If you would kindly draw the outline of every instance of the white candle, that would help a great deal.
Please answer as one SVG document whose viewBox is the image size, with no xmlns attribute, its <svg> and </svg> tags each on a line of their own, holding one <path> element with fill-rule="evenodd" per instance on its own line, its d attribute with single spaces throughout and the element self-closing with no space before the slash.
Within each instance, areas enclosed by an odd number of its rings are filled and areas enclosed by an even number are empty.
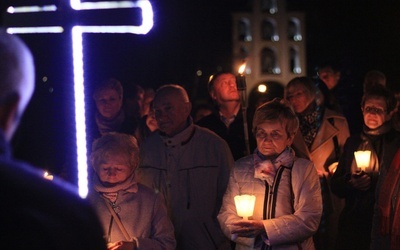
<svg viewBox="0 0 400 250">
<path fill-rule="evenodd" d="M 238 195 L 234 197 L 236 208 L 238 216 L 240 216 L 244 218 L 244 219 L 248 219 L 248 217 L 253 215 L 254 208 L 255 204 L 255 199 L 257 198 L 253 195 Z"/>
<path fill-rule="evenodd" d="M 370 161 L 371 151 L 367 150 L 363 151 L 355 151 L 354 154 L 356 160 L 357 166 L 361 171 L 365 171 L 366 168 L 369 167 Z"/>
</svg>

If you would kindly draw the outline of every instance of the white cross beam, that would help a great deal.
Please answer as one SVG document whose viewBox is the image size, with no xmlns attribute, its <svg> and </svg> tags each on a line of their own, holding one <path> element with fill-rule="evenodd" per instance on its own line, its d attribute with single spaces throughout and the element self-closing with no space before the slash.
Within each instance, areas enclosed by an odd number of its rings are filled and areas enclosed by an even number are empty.
<svg viewBox="0 0 400 250">
<path fill-rule="evenodd" d="M 73 26 L 71 30 L 72 43 L 73 47 L 72 55 L 73 61 L 75 117 L 77 157 L 78 177 L 78 190 L 79 194 L 82 198 L 86 198 L 88 191 L 87 152 L 86 143 L 85 98 L 84 96 L 85 88 L 83 56 L 82 33 L 120 33 L 143 34 L 147 34 L 153 26 L 153 13 L 152 6 L 149 0 L 123 1 L 80 2 L 80 0 L 70 0 L 70 8 L 74 11 L 84 11 L 112 9 L 140 8 L 142 15 L 142 22 L 140 26 L 130 25 L 90 25 L 78 24 Z M 18 27 L 8 27 L 7 32 L 12 34 L 43 33 L 63 33 L 66 27 L 54 25 L 55 26 L 42 26 L 34 27 L 30 26 Z M 7 15 L 17 15 L 22 13 L 49 12 L 57 12 L 59 11 L 56 5 L 48 5 L 44 6 L 11 6 L 7 8 Z"/>
</svg>

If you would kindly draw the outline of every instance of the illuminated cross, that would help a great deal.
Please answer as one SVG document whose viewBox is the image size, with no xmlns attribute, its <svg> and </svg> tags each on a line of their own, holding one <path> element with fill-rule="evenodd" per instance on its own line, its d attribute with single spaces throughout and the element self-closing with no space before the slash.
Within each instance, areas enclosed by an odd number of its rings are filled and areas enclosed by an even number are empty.
<svg viewBox="0 0 400 250">
<path fill-rule="evenodd" d="M 21 33 L 19 34 L 34 33 L 62 33 L 66 31 L 71 32 L 72 42 L 72 50 L 74 82 L 75 114 L 76 139 L 77 153 L 78 183 L 79 195 L 83 198 L 87 197 L 88 189 L 87 156 L 86 139 L 85 102 L 84 94 L 85 88 L 83 56 L 82 33 L 118 33 L 147 34 L 153 26 L 153 13 L 151 4 L 148 0 L 126 1 L 79 2 L 81 0 L 70 0 L 68 12 L 68 18 L 75 18 L 71 28 L 67 25 L 30 26 L 18 27 L 8 27 L 7 32 L 12 34 Z M 94 10 L 101 11 L 113 9 L 131 9 L 133 8 L 141 10 L 142 22 L 140 26 L 130 25 L 86 25 L 79 20 L 77 16 L 93 12 Z M 61 12 L 56 5 L 47 5 L 43 6 L 10 6 L 7 10 L 7 14 L 11 19 L 16 15 L 24 13 L 31 15 L 37 15 L 34 13 L 49 14 L 57 14 Z"/>
</svg>

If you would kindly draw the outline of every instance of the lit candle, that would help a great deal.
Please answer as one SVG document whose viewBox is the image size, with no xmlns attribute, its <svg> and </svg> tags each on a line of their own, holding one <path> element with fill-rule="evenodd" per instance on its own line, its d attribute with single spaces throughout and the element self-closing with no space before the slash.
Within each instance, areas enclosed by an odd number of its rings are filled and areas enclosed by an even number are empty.
<svg viewBox="0 0 400 250">
<path fill-rule="evenodd" d="M 237 79 L 237 89 L 240 91 L 245 91 L 246 89 L 246 80 L 244 72 L 245 72 L 246 64 L 244 63 L 239 67 Z"/>
<path fill-rule="evenodd" d="M 53 175 L 50 175 L 46 170 L 43 175 L 44 178 L 49 180 L 53 180 Z"/>
<path fill-rule="evenodd" d="M 366 170 L 367 167 L 369 167 L 370 161 L 371 151 L 367 150 L 365 151 L 355 151 L 354 154 L 356 161 L 357 166 L 361 171 L 361 172 Z"/>
<path fill-rule="evenodd" d="M 234 197 L 236 208 L 238 216 L 244 217 L 242 218 L 246 220 L 249 219 L 247 218 L 253 215 L 254 208 L 255 204 L 255 199 L 257 198 L 253 195 L 238 195 Z"/>
</svg>

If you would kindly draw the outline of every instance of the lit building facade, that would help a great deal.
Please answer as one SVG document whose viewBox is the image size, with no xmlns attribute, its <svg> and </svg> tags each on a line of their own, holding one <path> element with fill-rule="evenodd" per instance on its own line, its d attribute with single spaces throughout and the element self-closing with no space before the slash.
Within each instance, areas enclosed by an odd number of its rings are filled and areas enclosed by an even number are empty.
<svg viewBox="0 0 400 250">
<path fill-rule="evenodd" d="M 302 76 L 306 74 L 305 28 L 304 12 L 288 12 L 286 9 L 286 4 L 285 0 L 253 0 L 252 11 L 248 12 L 237 12 L 233 13 L 233 71 L 237 72 L 241 64 L 246 63 L 246 69 L 247 89 L 249 94 L 257 90 L 260 84 L 265 84 L 268 92 L 268 85 L 284 86 L 293 78 L 297 76 Z"/>
</svg>

